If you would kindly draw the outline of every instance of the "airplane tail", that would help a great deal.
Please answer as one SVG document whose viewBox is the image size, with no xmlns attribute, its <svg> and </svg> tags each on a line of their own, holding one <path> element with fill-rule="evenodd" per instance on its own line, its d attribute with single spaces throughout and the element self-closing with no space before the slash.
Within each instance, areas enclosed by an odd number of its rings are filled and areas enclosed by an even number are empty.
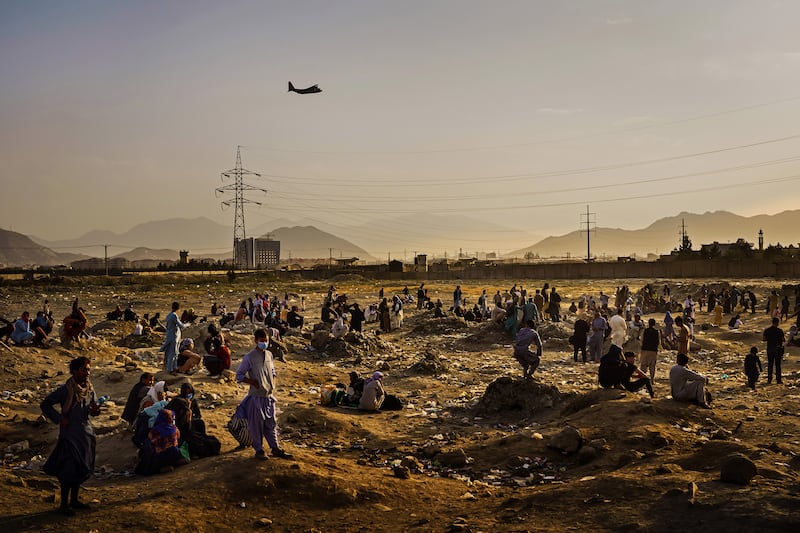
<svg viewBox="0 0 800 533">
<path fill-rule="evenodd" d="M 288 92 L 291 92 L 296 90 L 291 81 L 289 81 L 288 84 Z"/>
</svg>

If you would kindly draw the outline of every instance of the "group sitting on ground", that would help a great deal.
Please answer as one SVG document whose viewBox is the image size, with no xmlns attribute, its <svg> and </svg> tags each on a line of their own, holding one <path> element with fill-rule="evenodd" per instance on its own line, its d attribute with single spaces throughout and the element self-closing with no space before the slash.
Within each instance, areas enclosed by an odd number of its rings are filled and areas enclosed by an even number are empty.
<svg viewBox="0 0 800 533">
<path fill-rule="evenodd" d="M 622 347 L 612 343 L 609 350 L 600 360 L 600 364 L 598 368 L 598 379 L 601 386 L 605 388 L 617 388 L 626 390 L 630 392 L 636 392 L 645 387 L 651 398 L 655 397 L 651 381 L 644 372 L 639 369 L 635 362 L 637 355 L 633 352 L 622 352 Z M 631 381 L 634 376 L 639 379 Z"/>
</svg>

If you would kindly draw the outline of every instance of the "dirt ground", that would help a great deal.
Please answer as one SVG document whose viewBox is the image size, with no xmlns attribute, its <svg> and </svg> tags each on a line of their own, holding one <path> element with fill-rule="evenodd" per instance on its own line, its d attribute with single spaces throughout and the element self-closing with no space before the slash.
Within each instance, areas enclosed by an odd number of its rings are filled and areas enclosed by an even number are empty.
<svg viewBox="0 0 800 533">
<path fill-rule="evenodd" d="M 329 282 L 277 282 L 264 277 L 163 279 L 64 280 L 56 284 L 0 285 L 0 315 L 10 318 L 38 309 L 47 298 L 57 318 L 65 317 L 76 295 L 89 314 L 92 338 L 69 348 L 0 347 L 0 449 L 6 449 L 0 473 L 0 528 L 5 531 L 230 531 L 259 530 L 302 532 L 361 531 L 676 531 L 700 528 L 706 531 L 800 531 L 800 457 L 798 376 L 800 348 L 789 348 L 783 365 L 784 385 L 766 385 L 766 354 L 760 333 L 770 324 L 764 311 L 746 315 L 740 332 L 710 326 L 707 312 L 698 312 L 690 367 L 709 376 L 714 399 L 712 411 L 671 400 L 667 376 L 676 352 L 660 351 L 653 400 L 645 394 L 598 388 L 595 364 L 574 363 L 568 342 L 574 318 L 539 328 L 545 343 L 543 360 L 533 382 L 520 379 L 523 372 L 512 357 L 511 340 L 498 325 L 433 318 L 433 313 L 406 306 L 404 326 L 388 334 L 376 335 L 376 324 L 365 324 L 365 341 L 324 351 L 310 349 L 310 335 L 287 337 L 290 353 L 277 365 L 279 424 L 282 444 L 296 459 L 255 461 L 252 449 L 240 450 L 224 426 L 247 389 L 223 378 L 212 379 L 203 371 L 191 376 L 208 430 L 222 441 L 222 453 L 150 478 L 132 475 L 137 455 L 126 423 L 119 418 L 129 391 L 143 371 L 159 372 L 160 335 L 132 343 L 130 323 L 107 323 L 101 319 L 118 303 L 165 316 L 173 299 L 206 315 L 214 301 L 232 311 L 253 292 L 290 293 L 294 304 L 305 297 L 306 333 L 310 333 Z M 92 422 L 98 436 L 96 473 L 81 492 L 93 509 L 68 518 L 56 513 L 58 482 L 39 470 L 57 440 L 57 426 L 40 418 L 39 402 L 68 378 L 67 363 L 79 354 L 91 357 L 94 389 L 112 400 Z M 383 369 L 387 391 L 403 399 L 404 410 L 372 413 L 319 405 L 319 390 L 328 383 L 347 382 L 350 370 L 365 375 Z M 354 278 L 334 279 L 337 291 L 362 304 L 375 303 L 381 286 L 389 297 L 405 285 Z M 562 311 L 581 294 L 613 293 L 618 280 L 550 281 L 563 297 Z M 720 481 L 721 467 L 731 453 L 741 453 L 755 463 L 758 472 L 746 486 Z M 765 371 L 755 394 L 746 388 L 741 363 L 750 346 L 758 346 Z M 569 425 L 580 432 L 580 450 L 570 453 L 551 447 L 551 439 Z M 231 330 L 235 368 L 252 343 L 252 326 Z M 507 291 L 511 282 L 460 282 L 470 305 L 483 289 Z M 753 287 L 760 300 L 783 283 L 773 280 L 734 280 L 742 287 Z M 455 283 L 426 283 L 431 298 L 451 302 Z M 669 280 L 674 295 L 696 290 L 705 280 Z M 625 280 L 634 292 L 650 281 L 660 288 L 665 280 Z M 183 335 L 202 339 L 203 324 L 185 330 Z M 518 280 L 525 288 L 541 287 L 543 280 Z M 166 375 L 174 390 L 182 379 Z"/>
</svg>

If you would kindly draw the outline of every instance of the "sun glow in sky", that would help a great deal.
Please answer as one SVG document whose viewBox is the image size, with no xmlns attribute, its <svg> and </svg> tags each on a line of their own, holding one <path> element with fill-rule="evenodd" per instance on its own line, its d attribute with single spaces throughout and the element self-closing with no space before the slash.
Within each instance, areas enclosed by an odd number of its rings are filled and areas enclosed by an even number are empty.
<svg viewBox="0 0 800 533">
<path fill-rule="evenodd" d="M 745 216 L 797 208 L 796 191 L 800 177 L 800 42 L 797 37 L 800 3 L 740 0 L 676 1 L 355 1 L 73 1 L 0 2 L 0 227 L 52 240 L 72 238 L 94 229 L 124 232 L 140 222 L 204 216 L 231 225 L 234 213 L 220 209 L 220 172 L 232 168 L 240 144 L 245 167 L 263 174 L 250 183 L 268 190 L 262 209 L 247 210 L 248 224 L 259 225 L 274 219 L 326 227 L 357 244 L 391 238 L 397 248 L 412 247 L 424 233 L 424 214 L 471 217 L 478 223 L 464 228 L 464 242 L 477 248 L 511 249 L 532 244 L 479 233 L 480 220 L 539 236 L 574 232 L 588 203 L 600 226 L 636 229 L 681 211 L 727 210 Z M 289 79 L 299 88 L 318 83 L 324 92 L 307 96 L 286 92 Z M 358 235 L 345 230 L 359 225 Z"/>
</svg>

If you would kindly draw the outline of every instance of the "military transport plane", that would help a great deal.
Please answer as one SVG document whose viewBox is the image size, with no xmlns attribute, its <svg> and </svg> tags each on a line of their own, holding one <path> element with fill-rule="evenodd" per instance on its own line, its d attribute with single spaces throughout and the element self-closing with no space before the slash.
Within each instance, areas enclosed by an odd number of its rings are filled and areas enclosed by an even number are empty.
<svg viewBox="0 0 800 533">
<path fill-rule="evenodd" d="M 316 84 L 312 86 L 302 89 L 298 89 L 294 87 L 291 81 L 289 81 L 288 86 L 288 92 L 295 92 L 299 94 L 310 94 L 323 92 Z"/>
</svg>

